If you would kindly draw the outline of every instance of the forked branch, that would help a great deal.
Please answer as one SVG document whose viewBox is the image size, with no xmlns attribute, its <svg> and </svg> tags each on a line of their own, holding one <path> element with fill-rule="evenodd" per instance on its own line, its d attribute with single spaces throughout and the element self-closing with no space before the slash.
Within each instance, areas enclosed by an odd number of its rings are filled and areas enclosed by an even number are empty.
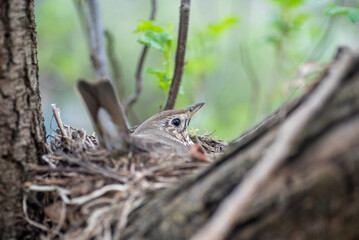
<svg viewBox="0 0 359 240">
<path fill-rule="evenodd" d="M 126 100 L 125 105 L 125 111 L 127 114 L 129 110 L 133 104 L 137 101 L 138 97 L 142 90 L 143 86 L 143 79 L 142 75 L 143 71 L 143 67 L 146 56 L 147 55 L 148 47 L 147 45 L 144 45 L 138 62 L 136 71 L 135 76 L 136 79 L 135 92 Z M 155 18 L 155 17 L 157 6 L 156 0 L 151 0 L 151 8 L 150 19 L 152 22 Z"/>
<path fill-rule="evenodd" d="M 185 65 L 185 56 L 187 37 L 189 21 L 190 5 L 190 0 L 181 0 L 180 13 L 180 17 L 178 37 L 177 48 L 176 52 L 175 65 L 174 73 L 171 85 L 164 109 L 165 110 L 173 109 L 175 104 L 178 93 L 181 83 L 183 73 Z"/>
</svg>

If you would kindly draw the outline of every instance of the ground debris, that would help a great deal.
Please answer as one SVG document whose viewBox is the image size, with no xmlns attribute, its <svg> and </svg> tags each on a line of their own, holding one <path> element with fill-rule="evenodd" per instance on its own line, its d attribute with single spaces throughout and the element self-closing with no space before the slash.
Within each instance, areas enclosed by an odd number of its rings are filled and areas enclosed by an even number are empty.
<svg viewBox="0 0 359 240">
<path fill-rule="evenodd" d="M 36 165 L 28 165 L 29 170 L 35 173 L 34 181 L 25 183 L 26 192 L 33 197 L 26 199 L 23 204 L 31 204 L 35 201 L 44 215 L 42 222 L 33 222 L 25 212 L 28 222 L 43 231 L 42 239 L 104 239 L 110 234 L 112 238 L 118 239 L 126 226 L 128 216 L 134 208 L 140 206 L 144 199 L 150 195 L 158 194 L 162 190 L 169 187 L 187 175 L 192 173 L 209 164 L 205 161 L 196 160 L 190 155 L 172 155 L 160 156 L 148 153 L 126 153 L 97 148 L 96 136 L 87 136 L 86 132 L 63 124 L 62 131 L 58 130 L 50 136 L 49 153 L 42 157 L 43 163 Z M 207 157 L 213 159 L 227 148 L 227 143 L 216 140 L 207 135 L 193 137 L 194 142 L 203 148 Z"/>
</svg>

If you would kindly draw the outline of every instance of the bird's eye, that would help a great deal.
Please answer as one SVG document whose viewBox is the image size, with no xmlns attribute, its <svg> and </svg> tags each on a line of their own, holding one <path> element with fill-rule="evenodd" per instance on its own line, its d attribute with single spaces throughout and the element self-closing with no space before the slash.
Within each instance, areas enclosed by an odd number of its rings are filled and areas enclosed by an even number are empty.
<svg viewBox="0 0 359 240">
<path fill-rule="evenodd" d="M 172 125 L 177 126 L 177 127 L 181 124 L 181 120 L 177 118 L 176 118 L 171 121 Z"/>
</svg>

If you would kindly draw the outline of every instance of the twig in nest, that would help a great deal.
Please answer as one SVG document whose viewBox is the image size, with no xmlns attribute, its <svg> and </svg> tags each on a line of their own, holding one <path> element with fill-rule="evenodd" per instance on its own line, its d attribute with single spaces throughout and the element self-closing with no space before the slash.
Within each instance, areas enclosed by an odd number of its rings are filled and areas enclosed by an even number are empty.
<svg viewBox="0 0 359 240">
<path fill-rule="evenodd" d="M 30 219 L 28 215 L 27 208 L 27 197 L 28 196 L 24 195 L 22 203 L 23 211 L 25 220 L 31 225 L 36 227 L 46 232 L 50 232 L 52 231 L 45 226 L 41 224 Z"/>
<path fill-rule="evenodd" d="M 65 132 L 64 126 L 61 119 L 60 114 L 60 109 L 56 107 L 56 104 L 51 104 L 51 106 L 53 110 L 53 114 L 57 123 L 58 127 L 59 127 L 61 132 L 63 136 L 63 137 L 67 137 L 66 130 Z"/>
<path fill-rule="evenodd" d="M 58 224 L 53 231 L 53 232 L 55 235 L 59 235 L 60 233 L 60 231 L 63 227 L 65 223 L 66 217 L 66 206 L 65 202 L 62 202 L 61 207 L 61 208 Z"/>
<path fill-rule="evenodd" d="M 103 168 L 100 167 L 90 162 L 83 161 L 72 158 L 68 156 L 64 156 L 63 160 L 76 164 L 89 170 L 95 173 L 100 174 L 103 176 L 116 180 L 120 182 L 126 182 L 126 176 L 122 176 L 110 170 Z"/>
<path fill-rule="evenodd" d="M 263 157 L 254 168 L 250 171 L 245 179 L 237 185 L 231 194 L 225 199 L 224 199 L 210 219 L 190 240 L 214 240 L 225 239 L 241 217 L 244 211 L 252 201 L 259 186 L 266 182 L 267 178 L 284 162 L 290 152 L 291 147 L 305 127 L 312 118 L 323 106 L 332 95 L 352 66 L 354 62 L 352 53 L 347 49 L 339 49 L 337 61 L 330 67 L 327 77 L 323 79 L 320 85 L 308 97 L 297 110 L 292 113 L 279 129 L 275 140 L 271 147 L 269 147 Z"/>
<path fill-rule="evenodd" d="M 65 203 L 72 204 L 76 204 L 78 205 L 83 204 L 89 201 L 97 198 L 111 191 L 118 191 L 122 192 L 127 190 L 128 189 L 128 185 L 116 184 L 111 184 L 105 186 L 90 193 L 90 194 L 70 199 L 66 199 L 69 201 Z"/>
<path fill-rule="evenodd" d="M 180 13 L 180 17 L 178 37 L 177 47 L 176 54 L 175 67 L 171 85 L 167 99 L 163 110 L 173 109 L 175 104 L 178 93 L 180 87 L 185 64 L 185 56 L 187 37 L 189 21 L 190 5 L 190 0 L 181 0 Z"/>
<path fill-rule="evenodd" d="M 44 155 L 40 158 L 43 160 L 47 163 L 48 163 L 51 168 L 56 168 L 56 165 L 50 161 L 50 159 Z"/>
<path fill-rule="evenodd" d="M 143 80 L 142 75 L 144 62 L 147 54 L 148 49 L 148 45 L 144 45 L 138 62 L 135 76 L 136 80 L 135 92 L 126 100 L 125 107 L 125 111 L 127 114 L 129 110 L 132 105 L 137 101 L 138 97 L 142 90 L 143 86 Z M 153 21 L 155 17 L 156 11 L 156 7 L 157 5 L 156 0 L 151 0 L 151 9 L 150 20 Z"/>
</svg>

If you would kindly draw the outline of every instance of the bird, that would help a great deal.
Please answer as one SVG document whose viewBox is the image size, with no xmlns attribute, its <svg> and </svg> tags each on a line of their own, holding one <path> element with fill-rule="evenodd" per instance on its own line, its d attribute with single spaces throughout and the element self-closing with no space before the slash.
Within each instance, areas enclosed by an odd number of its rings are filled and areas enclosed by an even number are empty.
<svg viewBox="0 0 359 240">
<path fill-rule="evenodd" d="M 194 104 L 185 109 L 163 111 L 151 117 L 138 126 L 131 134 L 129 130 L 129 125 L 122 107 L 117 97 L 111 82 L 107 79 L 101 79 L 94 82 L 90 82 L 80 78 L 77 83 L 76 88 L 79 95 L 86 107 L 97 135 L 100 146 L 112 150 L 116 149 L 127 152 L 131 151 L 148 152 L 158 154 L 187 154 L 190 147 L 194 145 L 193 141 L 190 138 L 188 131 L 188 126 L 192 117 L 204 104 L 203 102 Z"/>
</svg>

